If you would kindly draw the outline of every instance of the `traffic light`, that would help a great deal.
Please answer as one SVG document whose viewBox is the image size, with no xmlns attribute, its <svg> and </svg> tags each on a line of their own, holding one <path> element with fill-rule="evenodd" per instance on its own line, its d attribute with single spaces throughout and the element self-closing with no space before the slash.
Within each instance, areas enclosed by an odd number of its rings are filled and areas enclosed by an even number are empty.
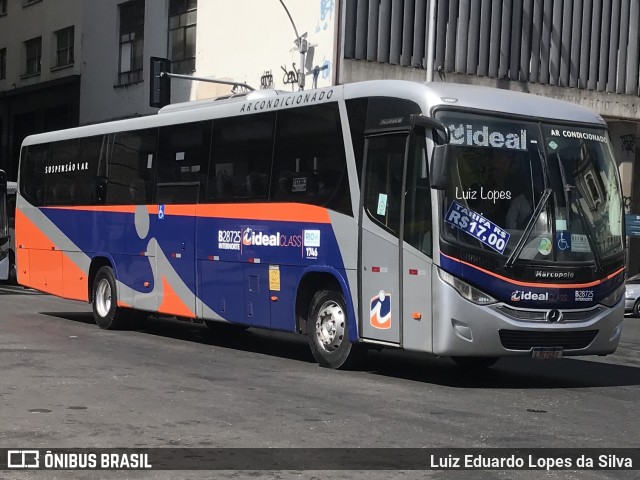
<svg viewBox="0 0 640 480">
<path fill-rule="evenodd" d="M 169 59 L 156 57 L 151 57 L 150 62 L 151 81 L 150 82 L 150 97 L 149 106 L 157 108 L 161 108 L 171 103 L 170 97 L 171 95 L 171 78 L 167 75 L 163 75 L 163 73 L 171 73 L 171 62 Z"/>
</svg>

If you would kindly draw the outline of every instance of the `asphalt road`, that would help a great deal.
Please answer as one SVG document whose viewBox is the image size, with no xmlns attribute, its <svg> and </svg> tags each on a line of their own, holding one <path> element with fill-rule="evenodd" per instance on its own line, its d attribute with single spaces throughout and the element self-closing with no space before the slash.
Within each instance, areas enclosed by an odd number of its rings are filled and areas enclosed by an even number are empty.
<svg viewBox="0 0 640 480">
<path fill-rule="evenodd" d="M 620 347 L 614 355 L 545 361 L 525 359 L 502 360 L 489 370 L 472 374 L 462 372 L 448 360 L 396 351 L 373 352 L 362 370 L 338 372 L 317 367 L 303 337 L 257 330 L 238 331 L 169 320 L 151 320 L 139 331 L 102 331 L 93 323 L 90 306 L 0 284 L 0 419 L 0 448 L 135 447 L 499 447 L 640 447 L 640 319 L 626 318 Z M 0 472 L 0 478 L 326 478 L 460 478 L 461 472 L 339 472 L 317 472 L 125 472 Z M 467 478 L 637 478 L 637 472 L 486 472 L 461 474 Z"/>
</svg>

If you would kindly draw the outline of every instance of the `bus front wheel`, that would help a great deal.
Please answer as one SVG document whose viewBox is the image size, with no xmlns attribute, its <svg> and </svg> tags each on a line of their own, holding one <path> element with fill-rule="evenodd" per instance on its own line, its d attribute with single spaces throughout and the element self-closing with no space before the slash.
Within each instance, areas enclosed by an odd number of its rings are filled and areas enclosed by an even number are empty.
<svg viewBox="0 0 640 480">
<path fill-rule="evenodd" d="M 346 362 L 353 353 L 354 347 L 349 340 L 349 331 L 346 305 L 342 294 L 336 291 L 322 290 L 315 293 L 310 305 L 307 328 L 309 344 L 312 354 L 320 366 L 336 369 L 346 366 Z"/>
<path fill-rule="evenodd" d="M 92 288 L 92 303 L 94 318 L 96 323 L 100 328 L 110 330 L 123 328 L 127 311 L 117 306 L 117 292 L 115 276 L 111 267 L 104 266 L 97 273 Z"/>
</svg>

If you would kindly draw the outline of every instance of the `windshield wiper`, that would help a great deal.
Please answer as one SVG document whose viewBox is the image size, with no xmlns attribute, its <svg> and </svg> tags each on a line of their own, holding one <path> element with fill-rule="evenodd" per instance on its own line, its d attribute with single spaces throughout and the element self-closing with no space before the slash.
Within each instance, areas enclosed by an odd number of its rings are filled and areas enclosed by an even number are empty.
<svg viewBox="0 0 640 480">
<path fill-rule="evenodd" d="M 552 188 L 546 188 L 543 193 L 542 197 L 525 228 L 522 236 L 506 262 L 504 267 L 510 268 L 515 262 L 525 245 L 529 237 L 543 210 L 544 210 L 552 192 Z"/>
</svg>

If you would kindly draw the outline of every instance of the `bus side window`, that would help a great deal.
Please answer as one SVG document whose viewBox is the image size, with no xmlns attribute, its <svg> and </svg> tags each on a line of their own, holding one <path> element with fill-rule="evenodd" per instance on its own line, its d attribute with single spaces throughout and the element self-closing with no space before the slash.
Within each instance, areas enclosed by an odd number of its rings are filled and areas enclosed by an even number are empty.
<svg viewBox="0 0 640 480">
<path fill-rule="evenodd" d="M 337 102 L 325 104 L 280 111 L 278 115 L 271 194 L 271 201 L 282 202 L 299 202 L 322 206 L 345 214 L 352 215 L 344 144 Z"/>
<path fill-rule="evenodd" d="M 78 158 L 78 149 L 79 141 L 76 139 L 51 143 L 49 154 L 49 165 L 46 188 L 45 201 L 46 205 L 73 205 L 75 202 L 76 188 L 76 178 L 79 173 Z"/>
<path fill-rule="evenodd" d="M 78 163 L 78 174 L 75 179 L 75 198 L 74 203 L 78 205 L 97 205 L 104 204 L 105 196 L 98 194 L 101 178 L 106 172 L 106 153 L 107 135 L 98 135 L 80 139 L 80 147 Z"/>
<path fill-rule="evenodd" d="M 365 177 L 365 209 L 372 219 L 396 236 L 399 236 L 400 216 L 400 205 L 402 190 L 402 177 L 406 139 L 406 135 L 387 135 L 368 139 L 368 150 Z"/>
<path fill-rule="evenodd" d="M 209 178 L 207 187 L 206 202 L 266 201 L 268 197 L 273 149 L 273 140 L 276 114 L 272 112 L 214 120 L 212 145 L 211 162 L 208 174 Z"/>
<path fill-rule="evenodd" d="M 153 163 L 155 158 L 158 132 L 156 128 L 116 133 L 113 137 L 107 172 L 108 181 L 106 197 L 107 204 L 116 205 L 131 204 L 135 205 L 148 204 L 152 203 L 152 181 Z"/>
<path fill-rule="evenodd" d="M 207 179 L 206 172 L 209 162 L 212 124 L 211 120 L 194 123 L 175 125 L 160 128 L 158 155 L 156 169 L 156 203 L 162 204 L 197 203 L 200 197 L 200 190 L 204 191 Z"/>
<path fill-rule="evenodd" d="M 404 233 L 404 240 L 411 245 L 430 256 L 432 252 L 432 228 L 431 205 L 431 190 L 428 175 L 428 166 L 426 158 L 425 134 L 414 135 L 411 144 L 412 148 L 408 157 L 407 174 L 407 181 L 405 190 Z"/>
<path fill-rule="evenodd" d="M 39 145 L 33 145 L 23 148 L 21 156 L 20 186 L 22 195 L 34 206 L 43 206 L 45 199 L 45 191 L 48 174 L 48 162 L 49 144 L 41 144 Z"/>
</svg>

